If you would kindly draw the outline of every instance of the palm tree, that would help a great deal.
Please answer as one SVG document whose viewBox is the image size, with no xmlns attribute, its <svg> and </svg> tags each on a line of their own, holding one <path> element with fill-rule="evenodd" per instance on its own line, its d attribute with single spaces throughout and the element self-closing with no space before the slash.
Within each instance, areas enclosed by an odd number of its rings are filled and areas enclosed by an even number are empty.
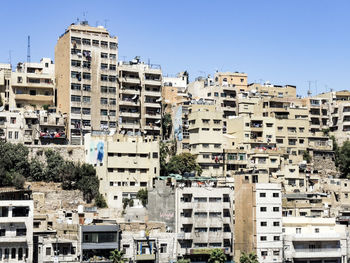
<svg viewBox="0 0 350 263">
<path fill-rule="evenodd" d="M 248 254 L 244 252 L 243 251 L 240 257 L 240 263 L 259 263 L 257 256 L 254 252 L 252 252 Z"/>
<path fill-rule="evenodd" d="M 122 251 L 120 251 L 116 249 L 115 250 L 111 252 L 110 261 L 111 259 L 113 263 L 123 263 L 127 260 L 124 257 L 124 252 Z"/>
<path fill-rule="evenodd" d="M 211 263 L 222 263 L 226 262 L 226 257 L 222 249 L 213 249 L 210 254 L 210 256 L 208 262 Z"/>
</svg>

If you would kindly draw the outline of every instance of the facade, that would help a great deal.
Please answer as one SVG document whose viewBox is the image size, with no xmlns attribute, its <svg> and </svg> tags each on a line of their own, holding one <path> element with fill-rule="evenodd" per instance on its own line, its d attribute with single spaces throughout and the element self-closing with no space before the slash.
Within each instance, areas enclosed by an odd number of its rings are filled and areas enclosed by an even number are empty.
<svg viewBox="0 0 350 263">
<path fill-rule="evenodd" d="M 0 135 L 2 140 L 13 143 L 22 143 L 26 145 L 34 145 L 63 144 L 67 144 L 65 129 L 66 119 L 65 115 L 56 112 L 56 108 L 49 108 L 49 110 L 35 110 L 25 110 L 21 109 L 5 111 L 0 112 Z"/>
<path fill-rule="evenodd" d="M 131 136 L 116 134 L 112 136 L 106 135 L 93 135 L 87 134 L 85 137 L 85 161 L 95 166 L 97 174 L 100 180 L 100 192 L 105 198 L 109 207 L 114 208 L 123 208 L 123 198 L 128 198 L 135 199 L 137 193 L 140 189 L 144 189 L 151 186 L 154 178 L 158 176 L 160 171 L 159 164 L 159 142 L 152 137 L 154 136 L 147 137 L 135 136 Z"/>
<path fill-rule="evenodd" d="M 84 225 L 80 226 L 81 240 L 81 258 L 83 262 L 89 262 L 95 258 L 99 258 L 99 261 L 109 261 L 110 252 L 116 250 L 114 249 L 120 250 L 119 243 L 119 238 L 120 232 L 118 224 L 110 224 L 102 223 L 104 224 Z"/>
<path fill-rule="evenodd" d="M 232 258 L 234 249 L 234 231 L 233 226 L 235 210 L 233 192 L 230 187 L 218 187 L 215 178 L 205 178 L 201 179 L 189 178 L 188 180 L 184 179 L 177 181 L 176 196 L 176 222 L 177 244 L 177 256 L 188 258 L 193 262 L 200 262 L 207 261 L 210 253 L 211 249 L 216 248 L 222 249 L 229 260 Z"/>
<path fill-rule="evenodd" d="M 282 262 L 283 257 L 282 234 L 282 209 L 281 186 L 277 184 L 263 184 L 261 183 L 253 184 L 248 181 L 248 176 L 242 175 L 235 180 L 235 237 L 235 259 L 238 260 L 242 252 L 248 253 L 253 251 L 257 254 L 259 262 Z"/>
<path fill-rule="evenodd" d="M 346 227 L 343 225 L 337 225 L 334 218 L 316 218 L 294 217 L 287 217 L 283 219 L 284 235 L 283 233 L 286 263 L 287 262 L 336 262 L 340 263 L 348 261 L 348 238 L 346 235 Z"/>
<path fill-rule="evenodd" d="M 118 65 L 118 80 L 120 84 L 118 104 L 119 109 L 117 114 L 118 118 L 119 132 L 124 134 L 128 133 L 135 133 L 147 135 L 157 136 L 161 135 L 162 90 L 162 73 L 159 65 L 148 65 L 141 62 L 139 57 L 136 57 L 135 59 L 129 62 L 120 62 Z"/>
<path fill-rule="evenodd" d="M 17 262 L 33 262 L 33 201 L 31 198 L 31 191 L 8 189 L 3 187 L 0 192 L 0 260 L 6 262 L 12 263 Z"/>
<path fill-rule="evenodd" d="M 67 114 L 67 131 L 68 139 L 71 144 L 83 144 L 83 135 L 94 130 L 103 130 L 116 129 L 117 123 L 117 91 L 118 87 L 117 76 L 118 38 L 111 36 L 107 30 L 101 26 L 97 27 L 90 27 L 86 21 L 77 25 L 72 24 L 58 40 L 55 50 L 55 72 L 57 92 L 57 106 L 59 111 Z"/>
</svg>

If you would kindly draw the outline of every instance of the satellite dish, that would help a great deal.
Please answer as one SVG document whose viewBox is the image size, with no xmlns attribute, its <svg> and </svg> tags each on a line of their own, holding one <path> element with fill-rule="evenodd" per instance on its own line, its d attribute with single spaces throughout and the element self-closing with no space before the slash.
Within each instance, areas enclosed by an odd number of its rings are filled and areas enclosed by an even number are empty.
<svg viewBox="0 0 350 263">
<path fill-rule="evenodd" d="M 0 108 L 0 112 L 2 112 L 4 110 L 4 106 L 1 106 Z"/>
</svg>

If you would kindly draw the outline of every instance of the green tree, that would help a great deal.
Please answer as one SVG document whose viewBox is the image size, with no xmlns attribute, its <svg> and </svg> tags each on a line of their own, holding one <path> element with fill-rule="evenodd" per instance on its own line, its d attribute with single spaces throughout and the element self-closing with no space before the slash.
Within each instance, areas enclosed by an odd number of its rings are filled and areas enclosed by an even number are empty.
<svg viewBox="0 0 350 263">
<path fill-rule="evenodd" d="M 190 263 L 191 262 L 190 259 L 181 258 L 176 261 L 178 263 Z"/>
<path fill-rule="evenodd" d="M 222 249 L 220 249 L 216 248 L 211 251 L 210 256 L 208 262 L 211 263 L 222 263 L 226 262 L 226 257 Z"/>
<path fill-rule="evenodd" d="M 91 202 L 93 198 L 95 198 L 99 193 L 99 180 L 97 176 L 96 175 L 96 171 L 92 165 L 87 164 L 83 164 L 81 167 L 81 173 L 82 177 L 78 180 L 76 184 L 76 188 L 83 192 L 84 198 L 87 202 Z"/>
<path fill-rule="evenodd" d="M 148 190 L 146 189 L 140 189 L 137 193 L 136 198 L 138 198 L 141 202 L 144 207 L 146 207 L 146 206 L 148 202 Z"/>
<path fill-rule="evenodd" d="M 13 144 L 6 142 L 0 142 L 0 186 L 13 186 L 12 179 L 16 173 L 21 175 L 25 177 L 29 176 L 28 148 L 21 144 Z"/>
<path fill-rule="evenodd" d="M 332 136 L 329 137 L 332 139 L 333 148 L 332 150 L 334 151 L 335 163 L 336 167 L 340 166 L 339 165 L 339 153 L 340 149 L 337 142 L 335 137 L 334 136 L 333 134 Z"/>
<path fill-rule="evenodd" d="M 120 251 L 116 249 L 113 251 L 111 251 L 110 260 L 114 263 L 123 263 L 127 260 L 124 257 L 124 252 L 122 251 Z"/>
<path fill-rule="evenodd" d="M 181 153 L 181 154 L 173 156 L 170 160 L 167 165 L 167 172 L 168 174 L 172 173 L 183 174 L 186 172 L 194 172 L 199 176 L 201 175 L 202 171 L 201 167 L 199 165 L 196 161 L 196 157 L 190 153 Z"/>
<path fill-rule="evenodd" d="M 13 186 L 14 186 L 18 189 L 23 189 L 24 187 L 25 180 L 24 176 L 20 174 L 17 172 L 13 172 L 11 177 L 12 179 Z"/>
<path fill-rule="evenodd" d="M 46 167 L 44 173 L 45 173 L 44 180 L 48 182 L 61 182 L 64 174 L 65 164 L 65 162 L 61 155 L 57 152 L 50 149 L 46 151 L 45 150 L 46 162 Z"/>
<path fill-rule="evenodd" d="M 338 161 L 339 169 L 341 173 L 341 177 L 346 178 L 350 178 L 350 141 L 345 141 L 339 151 Z"/>
<path fill-rule="evenodd" d="M 162 130 L 163 140 L 169 139 L 171 134 L 172 128 L 172 121 L 171 114 L 169 113 L 165 113 L 162 118 Z"/>
<path fill-rule="evenodd" d="M 36 159 L 32 159 L 29 165 L 29 176 L 31 180 L 36 181 L 44 181 L 44 164 L 38 160 Z"/>
<path fill-rule="evenodd" d="M 303 154 L 303 161 L 304 159 L 307 163 L 311 163 L 312 158 L 311 157 L 311 156 L 308 151 L 304 151 Z"/>
<path fill-rule="evenodd" d="M 257 256 L 254 252 L 252 252 L 248 254 L 244 252 L 243 252 L 240 257 L 240 263 L 259 263 Z"/>
<path fill-rule="evenodd" d="M 95 205 L 100 208 L 107 208 L 107 204 L 102 194 L 98 194 L 95 198 Z"/>
</svg>

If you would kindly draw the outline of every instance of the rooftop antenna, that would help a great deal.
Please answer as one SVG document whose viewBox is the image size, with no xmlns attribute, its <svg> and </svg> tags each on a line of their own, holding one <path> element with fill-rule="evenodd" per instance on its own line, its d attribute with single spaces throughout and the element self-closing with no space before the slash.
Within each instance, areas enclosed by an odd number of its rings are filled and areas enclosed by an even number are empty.
<svg viewBox="0 0 350 263">
<path fill-rule="evenodd" d="M 308 81 L 309 89 L 308 87 L 308 92 L 307 93 L 308 97 L 310 97 L 312 93 L 311 90 L 311 82 L 313 81 Z"/>
<path fill-rule="evenodd" d="M 107 28 L 107 22 L 109 22 L 109 20 L 108 19 L 104 19 L 105 24 L 105 28 Z"/>
<path fill-rule="evenodd" d="M 28 35 L 27 51 L 27 63 L 30 63 L 31 62 L 30 47 L 30 35 Z"/>
<path fill-rule="evenodd" d="M 12 50 L 9 50 L 9 61 L 8 61 L 12 68 L 12 57 L 11 59 Z"/>
<path fill-rule="evenodd" d="M 315 80 L 315 86 L 316 96 L 317 94 L 317 80 Z"/>
</svg>

